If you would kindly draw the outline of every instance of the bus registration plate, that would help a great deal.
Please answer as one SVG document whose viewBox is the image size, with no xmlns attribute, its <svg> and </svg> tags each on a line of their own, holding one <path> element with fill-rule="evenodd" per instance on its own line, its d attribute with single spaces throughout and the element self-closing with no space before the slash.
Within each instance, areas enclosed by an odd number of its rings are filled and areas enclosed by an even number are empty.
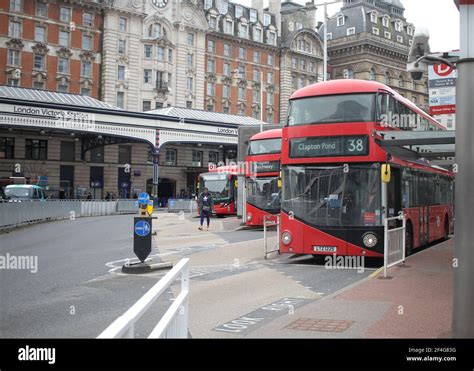
<svg viewBox="0 0 474 371">
<path fill-rule="evenodd" d="M 337 252 L 337 247 L 335 246 L 320 246 L 316 245 L 318 246 L 313 246 L 313 250 L 319 252 L 333 252 L 333 253 Z"/>
</svg>

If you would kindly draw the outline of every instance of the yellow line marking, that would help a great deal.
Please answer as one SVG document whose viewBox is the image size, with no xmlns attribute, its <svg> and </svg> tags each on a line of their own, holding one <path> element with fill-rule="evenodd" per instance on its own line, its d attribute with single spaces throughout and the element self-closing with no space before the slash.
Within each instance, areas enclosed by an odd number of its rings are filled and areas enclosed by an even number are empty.
<svg viewBox="0 0 474 371">
<path fill-rule="evenodd" d="M 368 276 L 371 278 L 375 277 L 376 276 L 383 270 L 383 267 L 380 268 Z"/>
</svg>

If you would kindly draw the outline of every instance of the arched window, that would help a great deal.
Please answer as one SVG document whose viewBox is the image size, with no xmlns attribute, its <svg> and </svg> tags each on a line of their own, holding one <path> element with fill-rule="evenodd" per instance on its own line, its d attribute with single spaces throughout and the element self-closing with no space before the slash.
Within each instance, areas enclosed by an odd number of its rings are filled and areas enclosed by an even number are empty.
<svg viewBox="0 0 474 371">
<path fill-rule="evenodd" d="M 160 23 L 155 23 L 149 26 L 148 34 L 148 37 L 155 38 L 161 38 L 161 37 L 166 35 L 166 32 Z"/>
<path fill-rule="evenodd" d="M 374 68 L 371 68 L 370 71 L 369 78 L 371 81 L 375 81 L 376 79 L 376 72 Z"/>
<path fill-rule="evenodd" d="M 386 72 L 385 75 L 385 84 L 388 85 L 390 84 L 390 76 L 389 72 Z"/>
</svg>

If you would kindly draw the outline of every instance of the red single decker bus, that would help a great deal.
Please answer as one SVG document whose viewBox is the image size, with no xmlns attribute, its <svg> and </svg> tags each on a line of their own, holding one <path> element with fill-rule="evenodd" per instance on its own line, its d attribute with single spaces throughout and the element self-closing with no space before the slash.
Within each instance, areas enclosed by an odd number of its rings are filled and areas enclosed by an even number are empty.
<svg viewBox="0 0 474 371">
<path fill-rule="evenodd" d="M 214 203 L 214 209 L 216 216 L 232 215 L 236 214 L 237 183 L 237 177 L 239 173 L 239 170 L 237 166 L 230 165 L 228 166 L 222 166 L 215 168 L 211 168 L 209 172 L 200 174 L 199 177 L 199 193 L 203 192 L 206 187 L 208 188 L 213 197 Z"/>
<path fill-rule="evenodd" d="M 246 173 L 246 226 L 263 226 L 264 217 L 270 215 L 275 215 L 280 213 L 280 207 L 281 189 L 279 185 L 280 181 L 280 167 L 281 147 L 282 129 L 271 129 L 273 130 L 264 131 L 251 137 L 248 149 L 248 154 L 246 158 L 246 162 L 250 171 Z"/>
<path fill-rule="evenodd" d="M 442 168 L 431 165 L 425 160 L 394 153 L 389 153 L 382 146 L 383 136 L 403 131 L 438 131 L 444 129 L 439 123 L 411 102 L 387 86 L 374 81 L 352 80 L 335 80 L 311 85 L 298 90 L 291 96 L 287 124 L 283 131 L 281 164 L 282 168 L 282 193 L 280 247 L 281 251 L 298 254 L 345 255 L 375 257 L 384 257 L 384 218 L 396 216 L 402 211 L 406 217 L 406 255 L 411 254 L 412 250 L 438 239 L 447 239 L 453 228 L 453 206 L 454 174 Z"/>
</svg>

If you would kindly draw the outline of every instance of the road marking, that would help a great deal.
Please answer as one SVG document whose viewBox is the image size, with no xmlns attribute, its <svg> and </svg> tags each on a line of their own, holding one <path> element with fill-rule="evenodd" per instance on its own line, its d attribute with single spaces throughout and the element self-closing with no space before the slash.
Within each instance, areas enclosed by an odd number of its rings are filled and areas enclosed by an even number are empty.
<svg viewBox="0 0 474 371">
<path fill-rule="evenodd" d="M 214 328 L 212 331 L 227 332 L 244 335 L 267 323 L 276 318 L 286 314 L 292 315 L 295 309 L 304 306 L 313 300 L 300 298 L 290 298 L 286 297 L 270 304 L 263 306 L 256 310 L 222 324 Z"/>
<path fill-rule="evenodd" d="M 382 267 L 378 269 L 369 275 L 369 278 L 372 278 L 378 275 L 383 269 L 383 267 Z"/>
</svg>

